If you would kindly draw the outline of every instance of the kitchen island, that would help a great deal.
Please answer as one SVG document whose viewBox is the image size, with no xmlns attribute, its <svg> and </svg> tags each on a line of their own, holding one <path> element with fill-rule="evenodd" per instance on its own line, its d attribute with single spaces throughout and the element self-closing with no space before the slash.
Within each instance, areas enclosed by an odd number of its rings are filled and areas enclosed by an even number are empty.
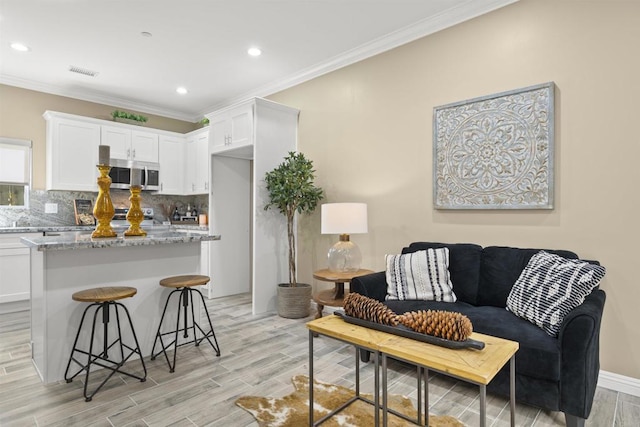
<svg viewBox="0 0 640 427">
<path fill-rule="evenodd" d="M 77 328 L 86 305 L 72 300 L 72 294 L 83 289 L 106 286 L 131 286 L 137 288 L 137 294 L 133 297 L 122 300 L 130 312 L 143 355 L 150 356 L 159 319 L 169 290 L 159 286 L 159 281 L 165 277 L 188 274 L 201 274 L 201 241 L 220 240 L 220 236 L 179 231 L 147 229 L 148 235 L 144 237 L 123 237 L 92 239 L 90 231 L 62 233 L 58 236 L 22 238 L 22 243 L 30 247 L 31 275 L 31 338 L 33 362 L 43 382 L 48 383 L 62 380 Z M 88 348 L 90 326 L 84 330 L 79 342 L 85 342 Z M 130 339 L 127 328 L 123 328 L 123 339 Z M 110 327 L 115 333 L 115 322 L 110 322 Z M 101 336 L 97 331 L 96 342 L 100 342 Z"/>
</svg>

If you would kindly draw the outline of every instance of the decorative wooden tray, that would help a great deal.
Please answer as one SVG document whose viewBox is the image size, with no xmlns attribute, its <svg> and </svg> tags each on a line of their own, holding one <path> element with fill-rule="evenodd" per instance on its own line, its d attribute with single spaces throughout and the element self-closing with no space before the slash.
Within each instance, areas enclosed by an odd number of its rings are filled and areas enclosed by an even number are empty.
<svg viewBox="0 0 640 427">
<path fill-rule="evenodd" d="M 416 332 L 402 325 L 395 326 L 391 326 L 369 321 L 353 317 L 346 315 L 342 310 L 338 310 L 333 313 L 347 322 L 361 326 L 385 332 L 420 341 L 453 349 L 462 349 L 469 348 L 478 350 L 482 350 L 486 346 L 484 342 L 471 339 L 463 341 L 454 341 Z"/>
</svg>

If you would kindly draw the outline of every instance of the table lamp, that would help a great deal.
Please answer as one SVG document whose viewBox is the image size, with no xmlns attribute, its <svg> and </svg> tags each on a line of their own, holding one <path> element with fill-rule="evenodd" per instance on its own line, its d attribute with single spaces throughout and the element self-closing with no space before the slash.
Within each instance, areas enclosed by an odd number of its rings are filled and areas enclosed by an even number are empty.
<svg viewBox="0 0 640 427">
<path fill-rule="evenodd" d="M 329 249 L 328 256 L 329 270 L 333 272 L 354 272 L 359 270 L 362 259 L 362 257 L 359 247 L 354 243 L 350 241 L 350 234 L 363 233 L 367 233 L 368 229 L 367 212 L 367 205 L 363 203 L 330 203 L 321 205 L 321 234 L 339 234 L 341 239 Z"/>
</svg>

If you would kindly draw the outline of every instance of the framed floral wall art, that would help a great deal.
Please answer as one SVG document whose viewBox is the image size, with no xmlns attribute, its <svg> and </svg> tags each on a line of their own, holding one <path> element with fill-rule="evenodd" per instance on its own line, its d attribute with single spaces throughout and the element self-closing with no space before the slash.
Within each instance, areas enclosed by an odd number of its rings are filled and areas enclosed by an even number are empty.
<svg viewBox="0 0 640 427">
<path fill-rule="evenodd" d="M 454 103 L 434 108 L 433 125 L 433 148 L 434 208 L 439 209 L 553 209 L 554 99 L 554 82 L 538 85 Z"/>
</svg>

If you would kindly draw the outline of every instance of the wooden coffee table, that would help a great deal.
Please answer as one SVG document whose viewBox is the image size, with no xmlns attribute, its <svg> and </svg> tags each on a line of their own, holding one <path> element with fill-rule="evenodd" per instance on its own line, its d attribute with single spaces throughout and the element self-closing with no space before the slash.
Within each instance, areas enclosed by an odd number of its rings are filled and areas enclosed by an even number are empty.
<svg viewBox="0 0 640 427">
<path fill-rule="evenodd" d="M 386 425 L 388 411 L 420 425 L 422 420 L 421 400 L 422 378 L 425 378 L 424 385 L 425 389 L 424 404 L 425 420 L 428 424 L 428 371 L 431 370 L 478 385 L 480 389 L 480 427 L 486 426 L 486 386 L 506 364 L 510 363 L 510 396 L 511 426 L 515 426 L 515 355 L 520 345 L 516 342 L 474 332 L 470 338 L 486 343 L 484 350 L 462 349 L 451 349 L 348 323 L 339 317 L 332 315 L 308 322 L 309 336 L 309 380 L 312 385 L 313 371 L 313 334 L 324 335 L 353 345 L 358 349 L 362 348 L 370 351 L 374 354 L 376 385 L 375 399 L 377 403 L 378 391 L 379 359 L 382 365 L 382 399 L 383 425 Z M 418 404 L 418 420 L 413 420 L 387 408 L 387 357 L 401 360 L 417 366 Z M 356 372 L 356 395 L 359 394 L 358 370 Z M 356 368 L 359 369 L 359 358 L 356 350 Z M 310 386 L 310 403 L 314 400 Z M 312 414 L 310 414 L 310 425 L 314 425 L 312 421 Z"/>
<path fill-rule="evenodd" d="M 322 317 L 322 313 L 325 306 L 343 307 L 344 298 L 348 292 L 345 292 L 344 284 L 351 281 L 353 278 L 373 273 L 374 271 L 366 269 L 362 269 L 352 272 L 333 272 L 328 269 L 321 269 L 313 273 L 313 277 L 317 280 L 336 283 L 334 289 L 324 290 L 312 296 L 317 305 L 317 313 L 315 317 L 316 319 Z"/>
</svg>

